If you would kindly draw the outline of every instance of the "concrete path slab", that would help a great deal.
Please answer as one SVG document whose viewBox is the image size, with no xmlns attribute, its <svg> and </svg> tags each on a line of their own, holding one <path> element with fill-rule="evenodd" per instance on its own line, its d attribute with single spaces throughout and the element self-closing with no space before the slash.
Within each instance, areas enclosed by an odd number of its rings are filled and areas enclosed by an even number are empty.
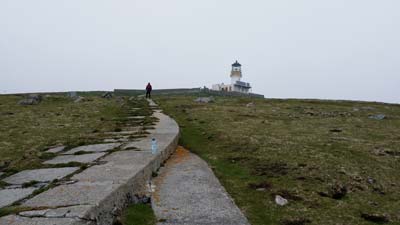
<svg viewBox="0 0 400 225">
<path fill-rule="evenodd" d="M 106 196 L 108 196 L 114 188 L 112 182 L 80 182 L 73 184 L 65 185 L 61 185 L 40 194 L 26 201 L 23 205 L 31 207 L 55 207 L 75 205 L 95 205 L 99 202 Z"/>
<path fill-rule="evenodd" d="M 106 182 L 108 181 L 114 184 L 121 184 L 126 183 L 128 179 L 130 179 L 131 175 L 136 173 L 140 171 L 153 160 L 154 156 L 150 152 L 130 151 L 119 151 L 113 153 L 103 159 L 108 163 L 100 165 L 96 165 L 89 168 L 81 173 L 75 175 L 70 179 L 75 180 L 82 182 Z"/>
<path fill-rule="evenodd" d="M 4 179 L 2 180 L 10 184 L 21 184 L 26 183 L 32 181 L 46 182 L 50 182 L 56 179 L 60 179 L 67 176 L 68 175 L 73 173 L 79 169 L 78 167 L 67 167 L 63 168 L 52 168 L 44 169 L 28 170 L 22 171 L 18 173 Z"/>
<path fill-rule="evenodd" d="M 74 154 L 78 152 L 104 152 L 112 150 L 120 146 L 122 144 L 118 143 L 105 143 L 103 144 L 98 144 L 82 146 L 74 148 L 62 154 L 67 155 Z"/>
<path fill-rule="evenodd" d="M 11 216 L 2 217 L 0 221 L 0 225 L 73 225 L 78 224 L 82 225 L 89 224 L 93 224 L 93 223 L 73 218 L 32 218 L 13 215 L 9 215 Z"/>
<path fill-rule="evenodd" d="M 50 149 L 45 152 L 47 153 L 58 153 L 62 151 L 67 147 L 65 146 L 57 146 L 59 147 L 55 147 Z"/>
<path fill-rule="evenodd" d="M 148 103 L 149 101 L 149 106 L 152 107 L 157 107 L 158 105 L 151 99 L 147 99 Z"/>
<path fill-rule="evenodd" d="M 167 162 L 164 168 L 162 168 L 159 175 L 154 181 L 156 189 L 153 195 L 152 205 L 157 218 L 166 221 L 158 224 L 161 225 L 209 225 L 213 224 L 224 225 L 247 225 L 249 224 L 246 218 L 227 193 L 206 163 L 197 156 L 180 147 L 175 153 Z"/>
<path fill-rule="evenodd" d="M 11 204 L 27 197 L 34 192 L 37 188 L 22 188 L 20 189 L 6 189 L 0 190 L 0 208 L 11 205 Z"/>
<path fill-rule="evenodd" d="M 78 155 L 64 155 L 55 157 L 55 158 L 44 162 L 44 164 L 62 164 L 71 162 L 88 163 L 92 162 L 98 159 L 106 154 L 107 153 L 102 152 L 101 153 L 97 153 Z"/>
<path fill-rule="evenodd" d="M 87 219 L 89 218 L 85 218 L 84 212 L 92 206 L 89 205 L 80 205 L 76 206 L 71 206 L 67 207 L 53 208 L 41 210 L 25 211 L 18 213 L 18 215 L 26 217 L 36 217 L 57 218 L 74 218 Z"/>
</svg>

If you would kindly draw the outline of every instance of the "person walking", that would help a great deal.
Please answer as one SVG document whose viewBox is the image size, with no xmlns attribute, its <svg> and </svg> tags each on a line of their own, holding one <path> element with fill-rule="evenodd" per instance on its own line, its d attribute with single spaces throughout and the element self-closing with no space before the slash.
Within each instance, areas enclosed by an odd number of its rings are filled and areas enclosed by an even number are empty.
<svg viewBox="0 0 400 225">
<path fill-rule="evenodd" d="M 151 96 L 152 86 L 149 82 L 146 87 L 146 98 L 151 98 Z"/>
</svg>

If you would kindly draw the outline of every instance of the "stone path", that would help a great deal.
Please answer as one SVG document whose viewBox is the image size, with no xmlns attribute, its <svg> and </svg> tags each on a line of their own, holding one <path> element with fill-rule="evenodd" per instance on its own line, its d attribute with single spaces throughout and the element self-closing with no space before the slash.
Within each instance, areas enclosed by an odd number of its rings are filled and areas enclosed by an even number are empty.
<svg viewBox="0 0 400 225">
<path fill-rule="evenodd" d="M 10 205 L 15 202 L 27 197 L 33 193 L 37 188 L 20 188 L 16 189 L 6 189 L 0 190 L 0 208 L 6 206 Z M 1 221 L 0 219 L 0 224 L 2 224 Z"/>
<path fill-rule="evenodd" d="M 75 172 L 80 168 L 77 167 L 66 167 L 62 168 L 50 168 L 46 169 L 26 170 L 18 173 L 4 179 L 5 182 L 11 184 L 22 184 L 33 181 L 44 182 L 50 182 L 56 179 L 60 179 L 66 176 Z"/>
<path fill-rule="evenodd" d="M 161 168 L 159 176 L 153 182 L 155 189 L 153 196 L 152 206 L 158 219 L 164 221 L 157 224 L 159 225 L 209 225 L 213 224 L 224 225 L 247 225 L 249 224 L 246 218 L 228 195 L 206 163 L 197 156 L 180 147 L 167 162 L 165 167 Z"/>
<path fill-rule="evenodd" d="M 109 139 L 114 142 L 117 138 L 123 142 L 110 143 L 82 146 L 66 151 L 63 146 L 56 147 L 47 151 L 59 155 L 43 164 L 62 164 L 72 162 L 84 163 L 89 167 L 82 171 L 75 167 L 31 170 L 23 171 L 2 180 L 10 184 L 4 189 L 0 189 L 0 208 L 22 200 L 21 207 L 27 207 L 28 211 L 24 211 L 17 214 L 0 217 L 0 225 L 84 225 L 112 225 L 119 212 L 129 204 L 138 201 L 140 197 L 149 193 L 149 185 L 152 175 L 176 148 L 179 136 L 179 128 L 176 121 L 156 110 L 152 115 L 160 120 L 154 125 L 155 129 L 147 130 L 148 135 L 137 140 L 126 137 L 120 138 L 123 133 L 135 134 L 143 128 L 124 127 L 121 132 L 109 133 Z M 31 195 L 39 187 L 21 188 L 22 184 L 32 181 L 48 183 L 55 179 L 60 179 L 76 173 L 66 180 L 58 183 L 53 187 L 28 199 L 24 199 Z M 158 153 L 153 155 L 146 145 L 151 142 L 152 138 L 156 138 L 158 145 Z M 152 101 L 148 103 L 154 109 L 158 106 Z M 139 120 L 144 118 L 137 117 L 132 119 Z"/>
</svg>

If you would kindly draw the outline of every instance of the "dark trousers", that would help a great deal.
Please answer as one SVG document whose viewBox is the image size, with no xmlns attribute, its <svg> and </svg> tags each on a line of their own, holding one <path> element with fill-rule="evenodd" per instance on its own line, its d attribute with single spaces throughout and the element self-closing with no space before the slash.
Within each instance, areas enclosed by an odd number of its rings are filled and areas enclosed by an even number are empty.
<svg viewBox="0 0 400 225">
<path fill-rule="evenodd" d="M 146 98 L 151 98 L 151 91 L 146 91 Z"/>
</svg>

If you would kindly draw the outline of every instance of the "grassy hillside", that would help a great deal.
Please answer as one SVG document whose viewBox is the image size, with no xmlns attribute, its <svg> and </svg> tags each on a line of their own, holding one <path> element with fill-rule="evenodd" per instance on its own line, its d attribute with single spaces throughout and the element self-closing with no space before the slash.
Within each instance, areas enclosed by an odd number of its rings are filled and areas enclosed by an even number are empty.
<svg viewBox="0 0 400 225">
<path fill-rule="evenodd" d="M 147 102 L 143 100 L 135 102 L 136 106 L 131 102 L 128 108 L 126 99 L 119 98 L 107 99 L 101 98 L 101 93 L 78 93 L 86 98 L 80 102 L 75 102 L 64 94 L 59 93 L 57 94 L 46 95 L 40 104 L 24 106 L 18 104 L 19 101 L 24 98 L 22 95 L 0 95 L 0 172 L 7 172 L 8 174 L 25 169 L 43 167 L 42 161 L 55 156 L 44 151 L 50 147 L 57 145 L 64 145 L 70 148 L 75 146 L 93 143 L 97 143 L 110 136 L 107 132 L 118 130 L 127 121 L 121 121 L 119 118 L 126 116 L 129 107 L 141 107 L 147 111 Z"/>
<path fill-rule="evenodd" d="M 194 97 L 175 96 L 166 96 L 156 99 L 165 112 L 174 117 L 182 128 L 182 144 L 200 156 L 208 162 L 220 180 L 253 225 L 278 224 L 373 224 L 380 222 L 390 224 L 400 224 L 400 105 L 394 105 L 374 103 L 306 100 L 272 100 L 240 98 L 217 98 L 215 103 L 201 104 L 193 102 Z M 279 206 L 274 201 L 276 195 L 280 195 L 289 200 L 289 205 Z M 380 120 L 369 117 L 378 114 L 385 114 L 387 118 Z"/>
</svg>

